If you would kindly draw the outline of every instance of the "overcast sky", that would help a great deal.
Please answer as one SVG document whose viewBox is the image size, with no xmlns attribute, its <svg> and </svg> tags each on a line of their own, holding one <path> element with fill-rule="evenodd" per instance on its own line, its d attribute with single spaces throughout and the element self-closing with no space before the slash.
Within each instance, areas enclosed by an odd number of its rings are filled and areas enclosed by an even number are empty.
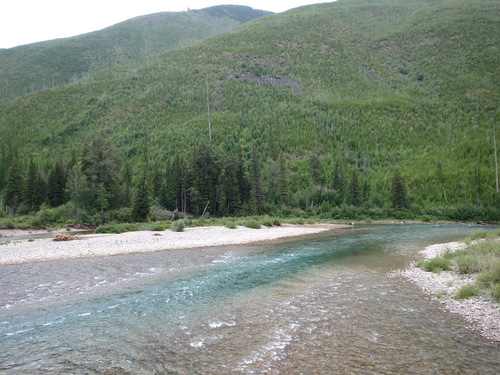
<svg viewBox="0 0 500 375">
<path fill-rule="evenodd" d="M 227 4 L 244 5 L 277 13 L 304 5 L 330 1 L 312 0 L 245 0 L 241 1 L 235 0 L 179 0 L 175 1 L 155 0 L 137 0 L 133 1 L 121 0 L 4 0 L 0 6 L 0 48 L 9 48 L 19 45 L 40 41 L 73 36 L 101 29 L 137 16 L 164 11 L 184 11 L 188 9 L 199 9 L 215 5 Z"/>
</svg>

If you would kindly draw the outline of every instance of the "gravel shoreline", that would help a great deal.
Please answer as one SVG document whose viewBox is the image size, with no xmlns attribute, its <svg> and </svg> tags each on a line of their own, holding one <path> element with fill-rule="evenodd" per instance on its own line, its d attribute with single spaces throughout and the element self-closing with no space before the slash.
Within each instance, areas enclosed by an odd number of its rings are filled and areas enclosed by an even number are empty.
<svg viewBox="0 0 500 375">
<path fill-rule="evenodd" d="M 424 293 L 430 296 L 432 300 L 439 302 L 444 310 L 457 314 L 463 317 L 469 324 L 468 328 L 477 330 L 484 336 L 490 340 L 500 342 L 500 304 L 494 301 L 489 296 L 474 296 L 470 298 L 461 300 L 455 298 L 456 293 L 463 285 L 474 283 L 475 277 L 471 275 L 461 275 L 454 271 L 444 271 L 439 274 L 431 272 L 427 272 L 416 266 L 416 262 L 412 262 L 408 268 L 396 271 L 390 274 L 392 276 L 398 276 L 406 278 L 420 287 Z M 443 253 L 447 250 L 453 251 L 464 248 L 466 244 L 459 242 L 454 242 L 443 244 L 431 245 L 420 251 L 422 258 L 429 259 L 437 256 Z"/>
<path fill-rule="evenodd" d="M 16 264 L 34 262 L 105 256 L 160 251 L 229 245 L 239 245 L 318 233 L 331 230 L 350 227 L 346 225 L 331 224 L 296 225 L 284 224 L 280 226 L 268 228 L 264 226 L 260 229 L 252 229 L 241 226 L 234 229 L 219 226 L 186 228 L 183 232 L 175 232 L 168 230 L 159 232 L 143 231 L 129 232 L 118 234 L 95 234 L 77 235 L 77 240 L 59 242 L 55 242 L 50 238 L 31 240 L 9 241 L 9 237 L 0 237 L 0 261 L 0 265 Z"/>
</svg>

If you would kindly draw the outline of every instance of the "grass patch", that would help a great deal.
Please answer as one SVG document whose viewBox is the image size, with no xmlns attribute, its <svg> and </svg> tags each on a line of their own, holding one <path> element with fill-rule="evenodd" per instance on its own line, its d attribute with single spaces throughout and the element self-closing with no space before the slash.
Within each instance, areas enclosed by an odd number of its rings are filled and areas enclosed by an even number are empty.
<svg viewBox="0 0 500 375">
<path fill-rule="evenodd" d="M 236 229 L 237 227 L 237 226 L 236 222 L 232 221 L 228 221 L 224 224 L 226 225 L 224 226 L 230 229 Z"/>
<path fill-rule="evenodd" d="M 256 220 L 255 219 L 252 219 L 245 221 L 244 226 L 248 228 L 255 229 L 259 229 L 261 228 L 261 224 Z"/>
<path fill-rule="evenodd" d="M 471 284 L 469 284 L 462 286 L 458 291 L 456 297 L 459 299 L 465 299 L 469 298 L 478 294 L 478 289 L 475 285 Z"/>
<path fill-rule="evenodd" d="M 105 224 L 101 225 L 94 230 L 94 233 L 98 234 L 109 233 L 120 233 L 132 231 L 137 231 L 138 229 L 138 225 L 134 223 L 107 223 L 109 224 Z"/>
<path fill-rule="evenodd" d="M 491 294 L 493 298 L 494 299 L 499 302 L 500 302 L 500 283 L 499 283 L 495 285 L 494 285 L 492 289 Z"/>
<path fill-rule="evenodd" d="M 446 270 L 450 270 L 451 268 L 451 262 L 449 259 L 442 257 L 437 257 L 426 261 L 420 261 L 417 265 L 421 268 L 427 272 L 430 272 L 439 273 Z"/>
<path fill-rule="evenodd" d="M 185 228 L 186 226 L 184 220 L 180 220 L 173 222 L 170 226 L 170 230 L 174 232 L 182 232 Z"/>
</svg>

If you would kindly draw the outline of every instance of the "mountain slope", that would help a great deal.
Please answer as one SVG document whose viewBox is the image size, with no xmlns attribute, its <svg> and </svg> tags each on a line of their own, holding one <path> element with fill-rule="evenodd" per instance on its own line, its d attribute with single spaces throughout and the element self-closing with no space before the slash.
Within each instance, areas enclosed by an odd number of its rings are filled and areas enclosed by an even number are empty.
<svg viewBox="0 0 500 375">
<path fill-rule="evenodd" d="M 0 102 L 30 92 L 74 82 L 97 71 L 118 65 L 123 65 L 150 55 L 170 49 L 188 45 L 206 37 L 230 30 L 243 23 L 271 13 L 243 6 L 225 5 L 184 12 L 166 12 L 142 16 L 128 20 L 102 30 L 74 37 L 26 45 L 10 49 L 0 50 L 0 80 L 1 84 L 0 95 Z"/>
<path fill-rule="evenodd" d="M 469 2 L 462 0 L 371 1 L 351 0 L 307 7 L 251 21 L 227 33 L 209 38 L 197 44 L 155 55 L 136 63 L 100 72 L 73 85 L 44 91 L 13 100 L 0 106 L 0 128 L 4 135 L 3 150 L 17 144 L 21 153 L 46 161 L 61 155 L 69 156 L 70 150 L 94 133 L 108 138 L 125 157 L 139 164 L 142 144 L 147 143 L 149 157 L 160 165 L 176 155 L 189 155 L 193 147 L 209 142 L 209 122 L 213 147 L 223 154 L 234 154 L 240 144 L 248 156 L 254 143 L 264 166 L 264 182 L 270 190 L 280 151 L 286 155 L 289 171 L 290 193 L 294 203 L 302 208 L 310 206 L 312 197 L 316 205 L 326 202 L 321 209 L 327 212 L 339 202 L 321 195 L 310 176 L 310 155 L 319 155 L 325 176 L 324 189 L 333 189 L 337 165 L 341 164 L 346 177 L 358 172 L 367 187 L 366 206 L 383 209 L 390 205 L 391 176 L 397 167 L 405 178 L 414 207 L 439 217 L 443 207 L 498 209 L 495 182 L 493 131 L 499 120 L 500 85 L 498 71 L 500 64 L 500 3 L 496 1 Z M 476 217 L 470 213 L 456 214 L 457 219 Z"/>
</svg>

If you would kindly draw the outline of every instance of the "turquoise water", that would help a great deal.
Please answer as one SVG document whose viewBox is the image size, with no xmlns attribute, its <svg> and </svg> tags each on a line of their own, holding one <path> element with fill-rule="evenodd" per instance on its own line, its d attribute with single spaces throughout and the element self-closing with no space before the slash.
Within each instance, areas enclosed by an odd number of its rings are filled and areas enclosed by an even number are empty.
<svg viewBox="0 0 500 375">
<path fill-rule="evenodd" d="M 460 318 L 440 311 L 438 306 L 420 293 L 417 288 L 401 279 L 387 277 L 387 273 L 416 259 L 418 250 L 429 244 L 455 240 L 479 228 L 470 226 L 396 225 L 372 225 L 291 240 L 248 246 L 215 248 L 8 266 L 0 267 L 0 372 L 8 374 L 68 373 L 77 374 L 158 374 L 266 374 L 403 373 L 496 374 L 500 365 L 498 345 L 467 329 Z"/>
</svg>

